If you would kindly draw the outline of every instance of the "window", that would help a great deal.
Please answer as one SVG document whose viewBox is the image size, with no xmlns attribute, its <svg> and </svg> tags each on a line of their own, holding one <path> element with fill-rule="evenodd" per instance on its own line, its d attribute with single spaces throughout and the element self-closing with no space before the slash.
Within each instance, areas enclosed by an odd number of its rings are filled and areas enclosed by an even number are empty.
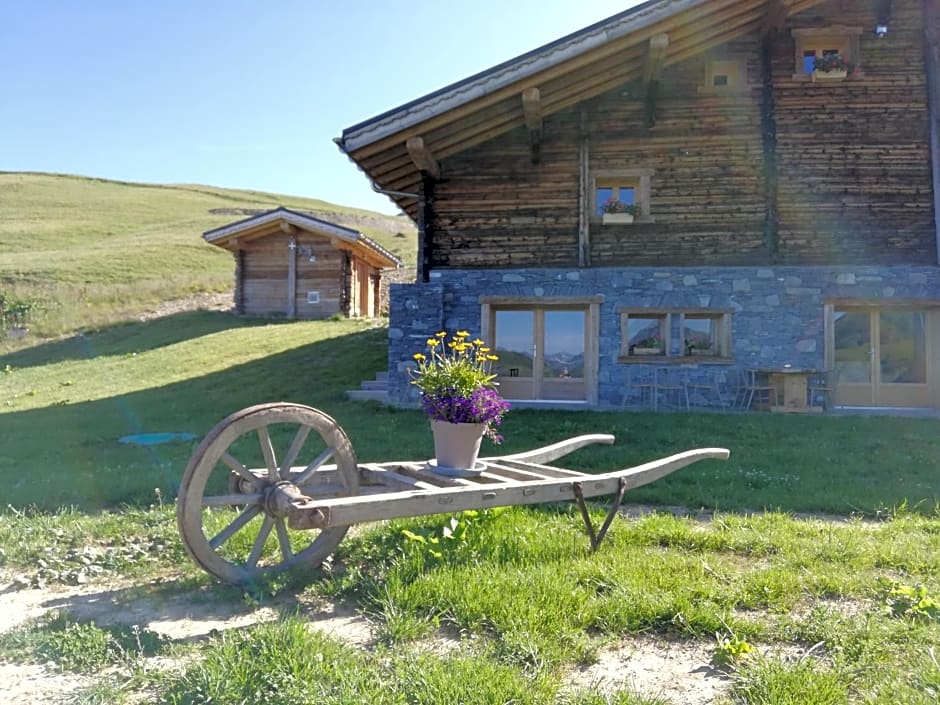
<svg viewBox="0 0 940 705">
<path fill-rule="evenodd" d="M 666 356 L 669 349 L 669 335 L 668 314 L 662 313 L 645 312 L 641 310 L 637 310 L 622 313 L 621 324 L 622 331 L 621 356 Z"/>
<path fill-rule="evenodd" d="M 703 312 L 701 313 L 683 313 L 681 317 L 682 355 L 687 356 L 730 357 L 730 348 L 728 331 L 730 327 L 730 314 L 717 312 Z"/>
<path fill-rule="evenodd" d="M 601 220 L 604 214 L 604 204 L 612 199 L 619 201 L 626 206 L 634 206 L 636 217 L 650 222 L 650 184 L 652 169 L 624 169 L 622 170 L 599 170 L 592 172 L 591 185 L 592 198 L 589 202 L 589 218 Z"/>
<path fill-rule="evenodd" d="M 744 58 L 729 59 L 714 60 L 707 63 L 705 85 L 702 92 L 714 93 L 743 91 L 746 87 L 746 71 Z"/>
<path fill-rule="evenodd" d="M 722 309 L 651 309 L 618 307 L 621 321 L 620 361 L 642 362 L 649 360 L 651 355 L 680 362 L 695 357 L 727 360 L 732 357 L 731 334 L 731 311 Z"/>
<path fill-rule="evenodd" d="M 840 56 L 851 65 L 858 67 L 859 63 L 859 37 L 861 33 L 861 27 L 832 26 L 834 27 L 793 29 L 796 49 L 794 77 L 809 76 L 813 74 L 815 61 L 825 57 Z"/>
<path fill-rule="evenodd" d="M 637 180 L 627 178 L 615 179 L 606 178 L 596 180 L 595 199 L 595 209 L 594 214 L 599 216 L 604 214 L 604 206 L 609 200 L 618 201 L 627 206 L 637 206 L 637 196 L 638 184 Z"/>
<path fill-rule="evenodd" d="M 318 291 L 307 291 L 307 304 L 318 304 L 320 300 Z"/>
</svg>

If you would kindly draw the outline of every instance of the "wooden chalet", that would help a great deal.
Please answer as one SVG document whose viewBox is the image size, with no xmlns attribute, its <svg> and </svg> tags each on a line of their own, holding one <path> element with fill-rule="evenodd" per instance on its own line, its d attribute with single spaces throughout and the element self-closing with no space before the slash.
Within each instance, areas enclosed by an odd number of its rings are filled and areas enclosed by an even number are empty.
<svg viewBox="0 0 940 705">
<path fill-rule="evenodd" d="M 938 223 L 940 136 L 938 132 L 940 0 L 652 0 L 345 130 L 336 141 L 342 150 L 419 225 L 418 283 L 392 287 L 389 364 L 392 400 L 407 403 L 410 389 L 403 371 L 428 334 L 443 327 L 477 331 L 500 351 L 503 391 L 512 398 L 549 404 L 618 407 L 641 395 L 652 374 L 673 378 L 711 405 L 727 404 L 747 369 L 827 369 L 836 406 L 940 408 L 940 227 Z"/>
<path fill-rule="evenodd" d="M 374 317 L 380 312 L 379 293 L 383 269 L 396 268 L 402 264 L 399 259 L 360 232 L 293 210 L 278 208 L 204 233 L 203 237 L 209 243 L 231 251 L 235 257 L 235 309 L 237 313 L 251 315 L 283 315 L 289 318 L 312 319 L 329 317 L 338 313 L 348 317 Z"/>
</svg>

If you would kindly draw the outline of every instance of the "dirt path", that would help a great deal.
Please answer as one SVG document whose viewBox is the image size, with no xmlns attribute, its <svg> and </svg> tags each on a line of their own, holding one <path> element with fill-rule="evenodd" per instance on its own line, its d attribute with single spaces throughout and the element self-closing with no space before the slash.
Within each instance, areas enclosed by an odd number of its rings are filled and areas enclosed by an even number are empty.
<svg viewBox="0 0 940 705">
<path fill-rule="evenodd" d="M 0 632 L 8 631 L 51 610 L 61 611 L 80 621 L 93 621 L 99 625 L 137 625 L 182 642 L 207 638 L 211 632 L 239 628 L 275 619 L 281 613 L 303 612 L 313 627 L 360 648 L 369 649 L 373 643 L 373 632 L 367 619 L 353 611 L 334 604 L 305 603 L 292 596 L 280 597 L 258 607 L 234 598 L 226 602 L 199 590 L 181 592 L 168 583 L 137 584 L 122 582 L 74 587 L 52 586 L 46 589 L 17 589 L 0 578 Z M 714 645 L 708 641 L 680 641 L 637 636 L 601 653 L 598 663 L 570 674 L 571 689 L 596 687 L 604 691 L 630 688 L 647 695 L 658 695 L 678 705 L 709 705 L 731 688 L 728 675 L 710 665 Z M 0 700 L 5 703 L 65 703 L 78 690 L 90 684 L 92 678 L 61 673 L 51 666 L 39 664 L 0 664 Z M 444 653 L 457 644 L 443 638 L 431 647 Z"/>
</svg>

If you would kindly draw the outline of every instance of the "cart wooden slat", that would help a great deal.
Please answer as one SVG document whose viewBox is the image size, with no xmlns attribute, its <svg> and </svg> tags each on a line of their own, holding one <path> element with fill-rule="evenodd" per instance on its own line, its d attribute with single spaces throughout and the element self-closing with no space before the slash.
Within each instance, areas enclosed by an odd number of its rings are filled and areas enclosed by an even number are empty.
<svg viewBox="0 0 940 705">
<path fill-rule="evenodd" d="M 316 565 L 329 558 L 351 525 L 364 522 L 493 507 L 573 500 L 578 503 L 593 550 L 600 544 L 618 510 L 626 490 L 653 482 L 687 465 L 706 459 L 726 459 L 730 452 L 721 448 L 700 448 L 613 472 L 589 474 L 550 464 L 574 451 L 595 444 L 613 444 L 614 436 L 603 434 L 582 435 L 527 452 L 484 458 L 480 473 L 457 477 L 443 474 L 428 461 L 401 461 L 358 463 L 347 436 L 333 419 L 313 407 L 281 402 L 250 407 L 232 414 L 214 427 L 193 453 L 182 480 L 177 505 L 177 519 L 184 547 L 197 564 L 222 581 L 241 584 L 296 565 Z M 614 495 L 608 516 L 598 532 L 592 525 L 585 498 Z M 287 449 L 279 462 L 278 448 Z"/>
</svg>

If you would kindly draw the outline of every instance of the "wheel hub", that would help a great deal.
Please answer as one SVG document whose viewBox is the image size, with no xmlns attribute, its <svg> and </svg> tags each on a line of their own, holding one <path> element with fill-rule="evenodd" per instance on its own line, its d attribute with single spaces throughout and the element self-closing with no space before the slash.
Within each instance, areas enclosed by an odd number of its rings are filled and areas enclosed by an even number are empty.
<svg viewBox="0 0 940 705">
<path fill-rule="evenodd" d="M 288 515 L 292 502 L 299 500 L 309 499 L 297 486 L 287 480 L 283 480 L 267 487 L 264 493 L 263 504 L 265 512 L 270 516 L 277 518 L 282 518 Z"/>
</svg>

